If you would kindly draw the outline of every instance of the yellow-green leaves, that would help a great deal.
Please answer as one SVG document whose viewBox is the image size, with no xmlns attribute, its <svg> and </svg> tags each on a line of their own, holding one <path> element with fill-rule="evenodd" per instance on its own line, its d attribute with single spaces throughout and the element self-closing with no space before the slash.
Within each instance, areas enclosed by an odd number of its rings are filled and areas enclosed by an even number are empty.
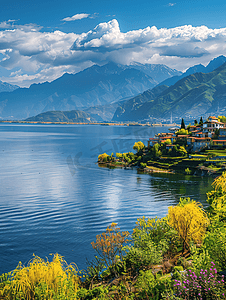
<svg viewBox="0 0 226 300">
<path fill-rule="evenodd" d="M 201 204 L 187 198 L 186 201 L 182 199 L 179 205 L 169 207 L 168 212 L 168 221 L 169 225 L 175 229 L 178 233 L 183 242 L 183 250 L 189 249 L 189 244 L 191 241 L 198 242 L 202 241 L 204 235 L 209 221 L 206 214 L 202 208 Z"/>
<path fill-rule="evenodd" d="M 215 180 L 212 185 L 215 189 L 212 191 L 207 193 L 207 201 L 210 205 L 209 209 L 211 217 L 213 217 L 217 222 L 217 220 L 222 221 L 226 221 L 226 172 L 223 172 L 223 174 L 217 178 Z"/>
</svg>

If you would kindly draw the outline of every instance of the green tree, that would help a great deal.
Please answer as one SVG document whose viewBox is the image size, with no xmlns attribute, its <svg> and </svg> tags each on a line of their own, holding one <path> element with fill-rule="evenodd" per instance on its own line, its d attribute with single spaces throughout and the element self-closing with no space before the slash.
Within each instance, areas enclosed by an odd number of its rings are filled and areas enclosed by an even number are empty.
<svg viewBox="0 0 226 300">
<path fill-rule="evenodd" d="M 199 125 L 203 125 L 203 118 L 201 116 L 199 123 Z"/>
<path fill-rule="evenodd" d="M 185 129 L 186 128 L 185 125 L 184 119 L 182 117 L 181 125 L 181 129 Z"/>
<path fill-rule="evenodd" d="M 140 141 L 139 142 L 135 142 L 134 146 L 133 147 L 134 150 L 138 150 L 136 151 L 138 152 L 143 149 L 144 149 L 145 145 Z"/>
<path fill-rule="evenodd" d="M 198 123 L 196 119 L 195 118 L 194 125 L 197 126 L 198 124 Z"/>
</svg>

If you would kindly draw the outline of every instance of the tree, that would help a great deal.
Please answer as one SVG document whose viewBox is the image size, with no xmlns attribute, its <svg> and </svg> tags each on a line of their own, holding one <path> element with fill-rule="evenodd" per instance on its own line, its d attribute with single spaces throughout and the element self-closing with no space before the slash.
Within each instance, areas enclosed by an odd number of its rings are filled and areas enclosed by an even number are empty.
<svg viewBox="0 0 226 300">
<path fill-rule="evenodd" d="M 117 254 L 122 260 L 122 248 L 124 244 L 128 241 L 129 232 L 128 231 L 120 232 L 120 228 L 117 228 L 117 223 L 112 223 L 111 225 L 107 227 L 106 231 L 101 234 L 96 236 L 96 242 L 91 242 L 93 249 L 95 249 L 99 256 L 99 260 L 103 262 L 105 265 L 105 267 L 111 267 L 112 265 L 113 269 L 117 261 Z"/>
<path fill-rule="evenodd" d="M 176 134 L 177 135 L 188 135 L 188 133 L 189 135 L 188 130 L 184 129 L 181 129 L 177 131 Z"/>
<path fill-rule="evenodd" d="M 196 242 L 200 242 L 206 231 L 206 228 L 209 222 L 206 214 L 202 208 L 201 204 L 192 200 L 191 201 L 190 198 L 180 199 L 180 203 L 176 206 L 170 206 L 168 210 L 168 219 L 169 225 L 175 229 L 180 237 L 182 241 L 183 245 L 183 251 L 190 248 L 188 244 L 192 241 Z"/>
<path fill-rule="evenodd" d="M 194 125 L 197 126 L 198 124 L 198 123 L 196 119 L 195 118 Z"/>
<path fill-rule="evenodd" d="M 203 118 L 201 116 L 199 123 L 199 125 L 203 125 Z"/>
<path fill-rule="evenodd" d="M 140 140 L 139 142 L 135 142 L 134 146 L 133 147 L 134 150 L 138 150 L 136 151 L 138 152 L 144 148 L 145 146 Z"/>
<path fill-rule="evenodd" d="M 182 117 L 181 125 L 181 129 L 185 129 L 186 128 L 185 125 L 184 119 Z"/>
</svg>

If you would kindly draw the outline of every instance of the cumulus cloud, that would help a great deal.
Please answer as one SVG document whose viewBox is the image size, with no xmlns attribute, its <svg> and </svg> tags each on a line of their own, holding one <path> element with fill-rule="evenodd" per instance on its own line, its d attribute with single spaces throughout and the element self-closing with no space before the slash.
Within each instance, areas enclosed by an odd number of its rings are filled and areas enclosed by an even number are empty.
<svg viewBox="0 0 226 300">
<path fill-rule="evenodd" d="M 51 81 L 62 75 L 63 73 L 68 72 L 72 73 L 77 72 L 96 63 L 102 64 L 112 61 L 118 63 L 130 65 L 135 62 L 146 63 L 154 63 L 165 64 L 173 68 L 180 70 L 184 70 L 192 65 L 201 63 L 206 64 L 212 59 L 220 55 L 226 55 L 226 28 L 215 29 L 211 29 L 205 26 L 201 26 L 195 27 L 188 25 L 172 28 L 161 28 L 159 29 L 154 26 L 142 29 L 125 32 L 121 32 L 118 20 L 114 19 L 110 21 L 98 24 L 93 30 L 79 34 L 73 33 L 65 33 L 61 31 L 45 32 L 38 25 L 32 24 L 15 26 L 0 31 L 0 51 L 1 55 L 0 66 L 10 71 L 11 75 L 7 78 L 0 77 L 0 80 L 5 81 L 23 86 L 27 86 L 35 82 Z"/>
<path fill-rule="evenodd" d="M 90 14 L 83 13 L 77 14 L 71 17 L 67 17 L 61 20 L 64 21 L 71 21 L 80 20 L 86 18 L 87 18 L 91 15 Z"/>
</svg>

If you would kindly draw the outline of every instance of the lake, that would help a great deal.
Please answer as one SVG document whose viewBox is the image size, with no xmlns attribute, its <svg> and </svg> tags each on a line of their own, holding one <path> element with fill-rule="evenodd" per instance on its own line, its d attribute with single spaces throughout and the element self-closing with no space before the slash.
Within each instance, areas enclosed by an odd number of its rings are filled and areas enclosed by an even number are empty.
<svg viewBox="0 0 226 300">
<path fill-rule="evenodd" d="M 167 127 L 108 126 L 96 125 L 54 125 L 0 124 L 0 243 L 0 273 L 7 272 L 15 269 L 20 260 L 24 265 L 31 259 L 33 254 L 43 257 L 48 257 L 52 253 L 58 253 L 64 256 L 68 263 L 75 262 L 81 270 L 86 267 L 86 260 L 93 259 L 94 251 L 90 243 L 95 240 L 96 235 L 102 233 L 111 222 L 116 222 L 120 228 L 132 232 L 137 217 L 162 217 L 167 214 L 168 206 L 177 204 L 181 196 L 186 196 L 201 202 L 205 205 L 206 194 L 211 188 L 212 178 L 205 178 L 167 174 L 138 174 L 136 169 L 132 170 L 99 168 L 96 163 L 99 153 L 126 152 L 131 151 L 135 142 L 140 140 L 147 145 L 148 138 L 162 131 L 167 132 Z"/>
</svg>

